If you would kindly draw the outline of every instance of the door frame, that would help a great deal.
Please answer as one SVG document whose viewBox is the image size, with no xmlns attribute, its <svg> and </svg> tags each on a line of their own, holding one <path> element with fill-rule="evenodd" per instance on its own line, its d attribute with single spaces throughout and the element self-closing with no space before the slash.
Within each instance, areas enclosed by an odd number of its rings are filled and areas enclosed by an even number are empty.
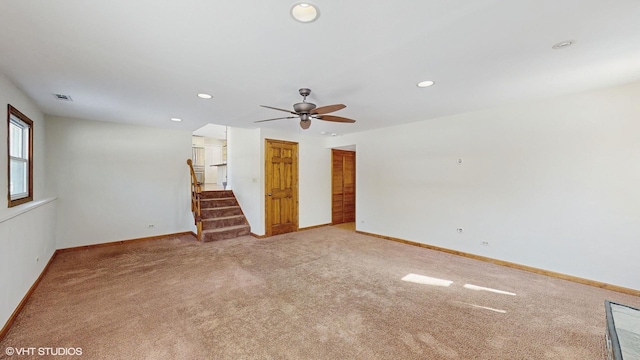
<svg viewBox="0 0 640 360">
<path fill-rule="evenodd" d="M 269 163 L 270 162 L 268 149 L 270 143 L 277 143 L 289 145 L 293 145 L 295 148 L 294 158 L 295 170 L 292 174 L 293 200 L 294 207 L 293 212 L 293 219 L 295 227 L 295 231 L 299 231 L 299 151 L 299 143 L 289 141 L 265 138 L 264 147 L 264 161 L 265 167 L 264 172 L 264 190 L 265 228 L 265 236 L 268 237 L 273 235 L 273 231 L 272 226 L 273 222 L 271 216 L 269 206 L 269 183 L 270 179 L 268 175 Z"/>
</svg>

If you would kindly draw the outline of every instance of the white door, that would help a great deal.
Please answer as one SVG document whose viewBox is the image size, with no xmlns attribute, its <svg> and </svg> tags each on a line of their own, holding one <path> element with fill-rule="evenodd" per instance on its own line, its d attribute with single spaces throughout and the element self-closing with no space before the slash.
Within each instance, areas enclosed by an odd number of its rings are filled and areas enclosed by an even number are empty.
<svg viewBox="0 0 640 360">
<path fill-rule="evenodd" d="M 217 165 L 222 163 L 222 147 L 218 145 L 205 145 L 205 182 L 211 184 L 218 183 L 218 169 Z"/>
</svg>

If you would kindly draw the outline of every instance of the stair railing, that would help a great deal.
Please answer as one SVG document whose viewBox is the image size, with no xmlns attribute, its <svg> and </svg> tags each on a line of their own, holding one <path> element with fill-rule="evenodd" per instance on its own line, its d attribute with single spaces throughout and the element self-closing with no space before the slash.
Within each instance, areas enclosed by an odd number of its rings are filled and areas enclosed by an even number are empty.
<svg viewBox="0 0 640 360">
<path fill-rule="evenodd" d="M 187 163 L 190 169 L 191 179 L 191 208 L 194 218 L 197 229 L 197 239 L 201 241 L 202 235 L 201 205 L 200 202 L 201 193 L 202 189 L 198 182 L 193 166 L 192 160 L 188 158 Z"/>
</svg>

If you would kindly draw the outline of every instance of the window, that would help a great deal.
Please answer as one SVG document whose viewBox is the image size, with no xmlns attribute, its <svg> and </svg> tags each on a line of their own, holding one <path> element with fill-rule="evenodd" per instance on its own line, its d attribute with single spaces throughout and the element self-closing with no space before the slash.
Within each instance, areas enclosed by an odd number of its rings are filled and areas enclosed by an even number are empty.
<svg viewBox="0 0 640 360">
<path fill-rule="evenodd" d="M 8 206 L 11 207 L 33 200 L 33 122 L 27 117 L 19 111 L 10 105 L 8 105 Z"/>
</svg>

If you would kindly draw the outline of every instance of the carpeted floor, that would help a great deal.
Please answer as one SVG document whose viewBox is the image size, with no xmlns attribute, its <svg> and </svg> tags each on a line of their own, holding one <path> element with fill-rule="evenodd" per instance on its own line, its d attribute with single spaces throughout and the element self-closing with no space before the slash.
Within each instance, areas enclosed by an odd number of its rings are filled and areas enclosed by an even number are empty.
<svg viewBox="0 0 640 360">
<path fill-rule="evenodd" d="M 355 231 L 356 231 L 356 229 L 355 222 L 351 222 L 347 223 L 343 223 L 334 225 L 332 226 L 335 227 L 346 230 Z"/>
<path fill-rule="evenodd" d="M 581 359 L 604 359 L 604 299 L 639 307 L 640 298 L 358 234 L 338 227 L 325 227 L 258 240 L 250 237 L 201 244 L 189 236 L 128 244 L 59 254 L 0 347 L 0 358 L 6 357 L 5 348 L 81 348 L 84 359 Z M 417 282 L 400 280 L 408 276 Z"/>
</svg>

